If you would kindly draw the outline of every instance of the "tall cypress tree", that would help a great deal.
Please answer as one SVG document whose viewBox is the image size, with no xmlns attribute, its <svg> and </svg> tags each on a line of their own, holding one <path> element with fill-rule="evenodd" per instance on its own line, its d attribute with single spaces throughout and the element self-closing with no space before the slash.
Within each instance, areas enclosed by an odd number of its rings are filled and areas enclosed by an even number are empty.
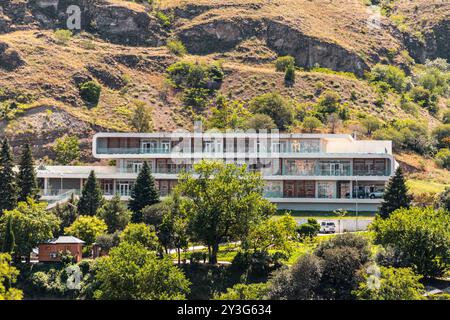
<svg viewBox="0 0 450 320">
<path fill-rule="evenodd" d="M 85 215 L 94 216 L 97 212 L 98 209 L 102 206 L 103 202 L 103 195 L 99 185 L 96 178 L 94 171 L 91 171 L 89 176 L 83 188 L 82 193 L 77 205 L 79 215 Z"/>
<path fill-rule="evenodd" d="M 19 165 L 19 172 L 17 178 L 19 193 L 18 201 L 26 201 L 28 197 L 35 199 L 37 199 L 38 189 L 36 174 L 34 166 L 34 161 L 30 145 L 27 142 L 23 147 L 22 153 Z"/>
<path fill-rule="evenodd" d="M 0 213 L 4 210 L 12 210 L 16 206 L 17 202 L 17 188 L 15 179 L 15 175 L 13 169 L 14 165 L 10 146 L 7 139 L 5 138 L 2 144 L 0 156 Z"/>
<path fill-rule="evenodd" d="M 145 207 L 159 202 L 159 193 L 155 187 L 155 182 L 147 162 L 144 162 L 143 166 L 131 191 L 131 197 L 129 203 L 129 209 L 133 212 L 132 221 L 135 222 L 142 222 L 142 214 L 141 210 Z"/>
<path fill-rule="evenodd" d="M 7 253 L 13 253 L 15 245 L 15 238 L 13 229 L 12 218 L 13 217 L 9 216 L 7 221 L 4 239 L 3 240 L 2 252 Z"/>
<path fill-rule="evenodd" d="M 396 171 L 393 177 L 390 179 L 384 195 L 382 204 L 380 208 L 380 214 L 382 218 L 388 218 L 391 213 L 396 210 L 400 208 L 410 208 L 412 199 L 408 192 L 408 191 L 402 169 L 399 167 Z"/>
</svg>

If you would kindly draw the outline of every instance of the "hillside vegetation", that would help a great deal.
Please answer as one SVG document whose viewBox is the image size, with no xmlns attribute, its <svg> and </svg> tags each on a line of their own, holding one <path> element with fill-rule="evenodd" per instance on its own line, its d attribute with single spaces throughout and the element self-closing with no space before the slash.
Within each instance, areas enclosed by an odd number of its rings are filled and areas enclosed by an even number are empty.
<svg viewBox="0 0 450 320">
<path fill-rule="evenodd" d="M 53 144 L 58 137 L 75 135 L 80 139 L 82 154 L 81 161 L 92 161 L 89 148 L 92 135 L 99 131 L 136 131 L 131 120 L 139 105 L 150 114 L 153 130 L 172 130 L 178 127 L 190 128 L 194 119 L 203 119 L 208 127 L 277 127 L 291 132 L 356 132 L 359 138 L 378 138 L 391 139 L 402 163 L 416 180 L 448 185 L 449 154 L 442 150 L 449 148 L 449 70 L 450 5 L 447 1 L 382 1 L 232 0 L 131 1 L 109 0 L 40 1 L 10 0 L 0 4 L 0 135 L 7 136 L 15 148 L 30 139 L 36 156 L 55 159 Z M 68 16 L 66 10 L 71 3 L 81 7 L 81 31 L 72 32 L 64 30 Z M 273 111 L 261 107 L 275 102 Z M 413 166 L 412 162 L 428 164 Z M 282 58 L 290 55 L 292 60 Z"/>
</svg>

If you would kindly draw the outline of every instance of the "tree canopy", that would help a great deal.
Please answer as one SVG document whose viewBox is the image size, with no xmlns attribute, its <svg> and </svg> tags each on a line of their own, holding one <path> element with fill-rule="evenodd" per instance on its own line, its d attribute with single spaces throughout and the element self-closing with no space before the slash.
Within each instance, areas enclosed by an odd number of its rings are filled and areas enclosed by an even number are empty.
<svg viewBox="0 0 450 320">
<path fill-rule="evenodd" d="M 398 167 L 396 171 L 394 176 L 390 179 L 384 194 L 382 204 L 380 208 L 380 213 L 381 217 L 386 218 L 388 217 L 390 213 L 400 208 L 408 208 L 411 206 L 411 202 L 412 198 L 408 193 L 406 183 L 401 167 Z"/>
<path fill-rule="evenodd" d="M 65 228 L 65 234 L 72 235 L 86 242 L 87 245 L 90 245 L 95 242 L 96 238 L 100 235 L 105 233 L 107 231 L 107 227 L 106 223 L 102 220 L 95 216 L 88 216 L 80 215 L 69 227 Z"/>
<path fill-rule="evenodd" d="M 23 256 L 28 257 L 32 250 L 34 248 L 40 243 L 53 238 L 59 229 L 60 220 L 52 213 L 46 210 L 47 203 L 37 203 L 29 197 L 28 202 L 19 202 L 16 209 L 4 211 L 3 215 L 0 219 L 0 234 L 4 235 L 8 224 L 11 223 L 14 235 L 15 243 L 15 247 L 14 251 L 16 256 Z M 0 239 L 0 241 L 4 241 L 4 239 Z"/>
<path fill-rule="evenodd" d="M 7 139 L 5 138 L 2 144 L 0 154 L 0 215 L 3 210 L 10 210 L 14 208 L 17 203 L 17 197 L 18 199 L 16 180 L 15 174 L 13 170 L 14 166 L 13 159 L 11 152 L 11 148 Z"/>
<path fill-rule="evenodd" d="M 20 161 L 19 166 L 19 172 L 17 177 L 19 194 L 18 201 L 26 201 L 28 197 L 36 199 L 39 190 L 38 188 L 35 169 L 34 162 L 30 145 L 27 142 L 23 147 Z"/>
<path fill-rule="evenodd" d="M 95 175 L 95 172 L 92 170 L 89 175 L 87 180 L 83 188 L 82 193 L 77 205 L 79 215 L 87 215 L 92 216 L 96 215 L 97 211 L 103 203 L 103 195 Z"/>
<path fill-rule="evenodd" d="M 143 245 L 124 242 L 117 247 L 111 249 L 108 257 L 100 258 L 96 267 L 95 279 L 98 283 L 98 289 L 93 296 L 97 299 L 110 300 L 176 300 L 185 299 L 186 294 L 189 293 L 189 282 L 181 271 L 175 266 L 169 258 L 161 259 L 157 259 L 155 252 L 147 250 Z"/>
<path fill-rule="evenodd" d="M 177 187 L 183 196 L 181 206 L 187 212 L 190 222 L 190 228 L 195 239 L 207 245 L 210 249 L 209 259 L 210 263 L 216 263 L 219 243 L 229 239 L 243 240 L 248 234 L 253 225 L 257 224 L 275 212 L 275 206 L 263 197 L 263 181 L 259 174 L 247 172 L 245 166 L 239 167 L 234 164 L 226 164 L 222 162 L 203 161 L 194 165 L 194 173 L 184 173 L 180 175 L 179 183 Z"/>
<path fill-rule="evenodd" d="M 441 276 L 450 270 L 450 215 L 445 210 L 434 210 L 431 208 L 421 208 L 415 207 L 408 209 L 399 209 L 395 211 L 386 219 L 376 218 L 369 228 L 375 233 L 374 243 L 383 245 L 386 248 L 391 248 L 397 252 L 399 256 L 397 263 L 401 266 L 412 267 L 417 273 L 427 277 L 436 277 Z"/>
<path fill-rule="evenodd" d="M 151 173 L 150 168 L 147 162 L 145 161 L 140 172 L 139 173 L 135 183 L 132 188 L 130 198 L 128 205 L 130 209 L 133 213 L 132 220 L 134 222 L 142 222 L 142 209 L 147 206 L 152 205 L 159 202 L 159 193 L 156 189 L 154 179 Z"/>
</svg>

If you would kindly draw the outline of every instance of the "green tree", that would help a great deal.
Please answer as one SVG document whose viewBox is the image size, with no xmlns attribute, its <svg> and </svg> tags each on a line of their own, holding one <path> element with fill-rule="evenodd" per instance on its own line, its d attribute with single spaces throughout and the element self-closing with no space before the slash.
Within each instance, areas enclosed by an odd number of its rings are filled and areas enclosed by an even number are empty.
<svg viewBox="0 0 450 320">
<path fill-rule="evenodd" d="M 322 260 L 313 254 L 308 253 L 300 257 L 293 265 L 290 269 L 286 268 L 282 268 L 274 272 L 273 276 L 269 281 L 269 291 L 268 295 L 270 299 L 277 300 L 307 300 L 319 298 L 318 290 L 322 276 Z"/>
<path fill-rule="evenodd" d="M 95 241 L 96 244 L 101 248 L 101 252 L 103 253 L 107 253 L 109 252 L 111 248 L 118 246 L 120 243 L 120 231 L 117 231 L 111 234 L 102 234 L 98 236 L 97 237 Z"/>
<path fill-rule="evenodd" d="M 395 66 L 376 64 L 372 69 L 368 77 L 370 82 L 377 84 L 387 84 L 388 87 L 393 89 L 399 93 L 403 92 L 405 88 L 405 84 L 406 76 L 404 71 Z"/>
<path fill-rule="evenodd" d="M 379 129 L 381 124 L 379 119 L 377 117 L 373 116 L 368 116 L 361 121 L 362 126 L 365 128 L 367 136 L 371 136 L 373 132 Z"/>
<path fill-rule="evenodd" d="M 81 98 L 85 101 L 93 106 L 97 106 L 99 101 L 102 87 L 101 86 L 98 82 L 94 81 L 86 81 L 79 86 L 79 90 Z"/>
<path fill-rule="evenodd" d="M 339 113 L 341 98 L 341 97 L 337 92 L 330 90 L 326 90 L 320 97 L 317 104 L 317 111 L 322 115 L 326 115 L 334 113 Z M 322 117 L 323 122 L 325 118 L 324 116 L 323 116 Z"/>
<path fill-rule="evenodd" d="M 83 188 L 81 196 L 77 204 L 78 213 L 81 215 L 86 215 L 93 216 L 97 214 L 98 209 L 102 206 L 103 202 L 103 196 L 102 192 L 95 175 L 95 172 L 92 170 Z"/>
<path fill-rule="evenodd" d="M 132 116 L 131 123 L 135 130 L 140 133 L 151 132 L 152 128 L 152 118 L 151 109 L 147 107 L 146 106 L 145 102 L 137 100 L 133 102 L 136 107 L 134 111 Z"/>
<path fill-rule="evenodd" d="M 369 228 L 375 233 L 374 242 L 399 253 L 398 261 L 393 267 L 400 266 L 412 267 L 417 273 L 427 277 L 437 277 L 441 276 L 450 270 L 450 215 L 445 210 L 434 210 L 431 208 L 420 208 L 414 207 L 409 209 L 404 208 L 393 211 L 387 219 L 376 218 Z"/>
<path fill-rule="evenodd" d="M 408 191 L 402 169 L 398 167 L 393 177 L 390 178 L 390 179 L 383 197 L 383 201 L 380 208 L 380 212 L 381 217 L 386 218 L 395 210 L 401 208 L 410 208 L 412 199 L 408 192 Z"/>
<path fill-rule="evenodd" d="M 95 216 L 85 216 L 81 215 L 75 220 L 73 224 L 66 228 L 65 229 L 65 233 L 76 237 L 84 241 L 85 241 L 86 245 L 90 245 L 95 242 L 95 240 L 99 235 L 103 234 L 107 231 L 107 227 L 106 223 L 102 220 Z"/>
<path fill-rule="evenodd" d="M 185 295 L 189 292 L 189 288 L 190 284 L 182 272 L 175 266 L 169 258 L 161 259 L 157 259 L 156 254 L 146 249 L 142 245 L 123 242 L 117 247 L 110 250 L 109 256 L 100 258 L 96 267 L 95 279 L 99 286 L 94 295 L 96 299 L 111 300 L 176 300 L 185 299 Z"/>
<path fill-rule="evenodd" d="M 266 283 L 259 283 L 247 284 L 239 283 L 230 288 L 229 287 L 225 293 L 215 294 L 213 299 L 216 300 L 267 300 L 268 287 Z"/>
<path fill-rule="evenodd" d="M 442 121 L 445 124 L 450 124 L 450 109 L 447 110 L 443 112 Z"/>
<path fill-rule="evenodd" d="M 432 133 L 433 137 L 436 139 L 438 148 L 450 148 L 450 124 L 444 124 L 435 128 Z"/>
<path fill-rule="evenodd" d="M 13 254 L 15 247 L 15 239 L 13 227 L 13 221 L 12 216 L 9 216 L 6 223 L 5 232 L 3 241 L 2 252 L 6 253 Z"/>
<path fill-rule="evenodd" d="M 295 59 L 291 56 L 281 56 L 283 57 L 278 57 L 275 62 L 275 67 L 276 71 L 281 72 L 285 72 L 287 68 L 291 66 L 294 67 L 295 65 Z"/>
<path fill-rule="evenodd" d="M 16 206 L 18 194 L 17 193 L 17 187 L 15 179 L 15 174 L 13 170 L 14 166 L 13 159 L 10 146 L 7 139 L 5 138 L 2 143 L 0 157 L 0 215 L 3 210 L 12 210 Z"/>
<path fill-rule="evenodd" d="M 450 212 L 450 187 L 446 187 L 445 190 L 438 195 L 436 201 L 436 206 L 439 208 L 441 208 Z"/>
<path fill-rule="evenodd" d="M 323 126 L 320 120 L 315 117 L 311 116 L 307 116 L 309 117 L 305 117 L 303 121 L 302 126 L 305 131 L 309 133 L 313 133 L 313 132 Z"/>
<path fill-rule="evenodd" d="M 265 114 L 256 114 L 248 118 L 244 125 L 245 128 L 248 129 L 261 130 L 265 130 L 276 129 L 277 127 L 275 123 L 270 116 L 269 116 Z"/>
<path fill-rule="evenodd" d="M 207 126 L 208 128 L 227 129 L 243 129 L 246 121 L 252 114 L 245 108 L 243 103 L 238 101 L 230 101 L 225 97 L 223 95 L 219 95 L 216 99 L 215 104 L 213 108 L 211 108 L 211 115 L 208 119 Z"/>
<path fill-rule="evenodd" d="M 125 204 L 121 201 L 119 195 L 115 195 L 110 201 L 108 201 L 98 210 L 97 215 L 106 222 L 108 228 L 108 232 L 112 233 L 123 230 L 131 220 L 131 212 L 127 208 Z"/>
<path fill-rule="evenodd" d="M 171 39 L 167 41 L 166 45 L 170 52 L 178 56 L 182 56 L 186 54 L 186 49 L 182 42 L 178 39 Z"/>
<path fill-rule="evenodd" d="M 191 107 L 195 109 L 196 110 L 201 111 L 205 109 L 209 102 L 209 95 L 210 91 L 208 89 L 200 88 L 186 88 L 183 92 L 182 100 L 185 106 Z"/>
<path fill-rule="evenodd" d="M 307 222 L 302 224 L 298 226 L 297 231 L 302 239 L 307 237 L 312 238 L 317 236 L 320 230 L 320 225 L 316 219 L 312 218 L 308 218 Z"/>
<path fill-rule="evenodd" d="M 14 253 L 16 258 L 23 256 L 25 256 L 27 260 L 33 248 L 34 248 L 40 243 L 53 238 L 56 233 L 59 229 L 59 220 L 53 213 L 46 211 L 47 203 L 37 203 L 29 197 L 28 202 L 19 202 L 16 209 L 4 211 L 3 215 L 0 219 L 0 234 L 4 235 L 5 234 L 9 224 L 12 224 L 15 241 L 15 248 Z"/>
<path fill-rule="evenodd" d="M 284 80 L 286 85 L 292 85 L 295 81 L 295 67 L 292 65 L 291 65 L 287 67 L 285 71 L 285 75 Z"/>
<path fill-rule="evenodd" d="M 209 262 L 213 264 L 217 263 L 217 255 L 220 243 L 229 238 L 243 240 L 249 233 L 251 228 L 275 212 L 275 206 L 263 197 L 263 189 L 264 183 L 259 174 L 247 172 L 246 166 L 239 167 L 233 164 L 226 164 L 219 162 L 202 161 L 194 166 L 194 173 L 181 173 L 178 186 L 183 197 L 181 206 L 186 210 L 190 223 L 190 228 L 195 239 L 205 244 L 209 249 Z"/>
<path fill-rule="evenodd" d="M 36 174 L 34 165 L 34 161 L 30 145 L 27 142 L 23 147 L 22 155 L 20 160 L 19 167 L 19 172 L 17 177 L 19 193 L 18 201 L 26 201 L 28 197 L 36 199 L 39 190 L 37 184 Z"/>
<path fill-rule="evenodd" d="M 424 285 L 419 282 L 422 277 L 416 274 L 409 268 L 380 267 L 380 277 L 376 278 L 373 274 L 365 274 L 363 281 L 359 283 L 359 288 L 353 292 L 357 299 L 362 300 L 421 300 L 425 299 L 423 295 L 425 291 Z"/>
<path fill-rule="evenodd" d="M 143 209 L 142 210 L 142 219 L 145 224 L 151 225 L 155 227 L 155 229 L 158 229 L 162 222 L 164 213 L 167 209 L 166 207 L 166 203 L 163 201 L 149 206 L 147 206 Z"/>
<path fill-rule="evenodd" d="M 142 222 L 142 209 L 147 206 L 152 205 L 159 202 L 159 192 L 156 190 L 154 178 L 151 174 L 149 166 L 147 162 L 145 161 L 141 170 L 131 191 L 130 199 L 128 204 L 130 209 L 133 213 L 132 220 L 134 222 Z"/>
<path fill-rule="evenodd" d="M 74 161 L 79 160 L 80 156 L 79 139 L 75 136 L 66 136 L 57 139 L 53 149 L 56 154 L 56 161 L 62 165 L 66 165 Z"/>
<path fill-rule="evenodd" d="M 367 239 L 363 237 L 349 233 L 334 237 L 327 241 L 321 243 L 314 252 L 317 257 L 321 258 L 322 276 L 317 292 L 322 298 L 344 300 L 353 298 L 352 291 L 357 288 L 360 281 L 360 271 L 369 262 L 370 256 L 369 244 Z"/>
<path fill-rule="evenodd" d="M 60 220 L 61 221 L 60 228 L 60 232 L 58 233 L 62 234 L 63 233 L 65 228 L 69 226 L 76 220 L 79 215 L 78 216 L 77 206 L 77 202 L 73 193 L 70 198 L 66 203 L 60 204 L 58 203 L 54 209 L 53 212 Z"/>
<path fill-rule="evenodd" d="M 446 148 L 443 148 L 436 154 L 435 159 L 436 163 L 441 167 L 446 169 L 450 169 L 450 149 Z"/>
<path fill-rule="evenodd" d="M 22 291 L 15 288 L 11 288 L 11 284 L 12 284 L 16 281 L 18 274 L 19 276 L 19 271 L 11 265 L 11 255 L 4 253 L 0 253 L 0 300 L 22 300 L 23 296 Z"/>
<path fill-rule="evenodd" d="M 155 232 L 153 228 L 142 223 L 131 223 L 127 225 L 127 226 L 120 235 L 120 239 L 122 242 L 126 242 L 134 244 L 139 244 L 150 250 L 156 250 L 158 243 L 158 239 Z"/>
<path fill-rule="evenodd" d="M 186 213 L 181 206 L 181 201 L 179 192 L 175 190 L 170 197 L 164 200 L 167 209 L 163 211 L 163 216 L 161 225 L 159 226 L 158 237 L 162 245 L 168 253 L 169 247 L 177 249 L 178 263 L 181 264 L 181 250 L 188 247 L 188 226 L 189 220 Z"/>
<path fill-rule="evenodd" d="M 293 120 L 293 106 L 291 102 L 282 97 L 279 93 L 268 93 L 256 97 L 252 99 L 249 103 L 250 109 L 253 113 L 265 114 L 271 117 L 277 126 L 281 130 L 285 130 L 288 126 L 292 124 Z"/>
<path fill-rule="evenodd" d="M 294 218 L 288 214 L 276 220 L 268 219 L 252 227 L 248 235 L 243 242 L 242 247 L 247 250 L 251 250 L 254 252 L 268 252 L 269 248 L 273 250 L 279 250 L 289 254 L 293 251 L 293 239 L 295 241 L 297 224 Z"/>
</svg>

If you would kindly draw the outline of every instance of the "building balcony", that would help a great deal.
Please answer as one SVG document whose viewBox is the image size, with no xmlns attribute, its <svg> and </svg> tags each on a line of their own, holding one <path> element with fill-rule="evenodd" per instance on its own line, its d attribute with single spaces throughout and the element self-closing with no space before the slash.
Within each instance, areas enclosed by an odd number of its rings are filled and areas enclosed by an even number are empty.
<svg viewBox="0 0 450 320">
<path fill-rule="evenodd" d="M 129 154 L 134 155 L 144 154 L 142 155 L 149 154 L 168 154 L 172 151 L 168 148 L 97 148 L 97 154 L 104 154 L 114 155 L 116 154 L 125 155 Z"/>
</svg>

